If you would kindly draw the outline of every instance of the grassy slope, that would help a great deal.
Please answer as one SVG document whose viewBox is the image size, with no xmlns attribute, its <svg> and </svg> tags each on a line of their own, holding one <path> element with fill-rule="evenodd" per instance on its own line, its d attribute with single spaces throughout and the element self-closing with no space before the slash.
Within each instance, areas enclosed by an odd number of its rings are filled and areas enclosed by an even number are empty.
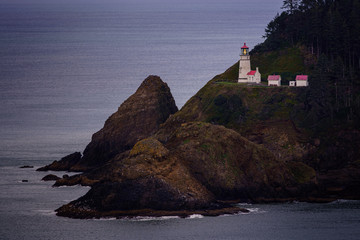
<svg viewBox="0 0 360 240">
<path fill-rule="evenodd" d="M 304 119 L 303 112 L 297 110 L 302 108 L 304 94 L 307 90 L 303 88 L 277 87 L 269 87 L 265 84 L 257 85 L 237 84 L 238 68 L 238 62 L 221 74 L 216 76 L 210 81 L 194 96 L 186 103 L 182 109 L 171 118 L 166 125 L 172 125 L 172 122 L 181 122 L 202 121 L 224 126 L 238 132 L 243 136 L 256 143 L 262 144 L 275 153 L 282 159 L 301 159 L 307 152 L 304 148 L 304 144 L 309 141 L 308 135 L 309 132 L 300 126 L 298 119 Z M 259 66 L 262 76 L 276 72 L 290 72 L 294 75 L 296 70 L 303 70 L 306 68 L 303 62 L 300 49 L 296 48 L 292 48 L 276 52 L 270 52 L 252 56 L 252 66 Z"/>
<path fill-rule="evenodd" d="M 252 69 L 259 67 L 260 72 L 262 75 L 262 81 L 266 81 L 268 75 L 274 74 L 278 74 L 282 75 L 283 85 L 288 85 L 288 81 L 294 79 L 297 74 L 306 74 L 310 72 L 310 66 L 304 62 L 308 62 L 307 57 L 301 47 L 295 47 L 291 48 L 287 48 L 282 50 L 274 51 L 251 55 L 251 63 Z M 237 62 L 223 73 L 214 77 L 212 81 L 223 82 L 237 82 L 238 74 L 238 62 Z"/>
</svg>

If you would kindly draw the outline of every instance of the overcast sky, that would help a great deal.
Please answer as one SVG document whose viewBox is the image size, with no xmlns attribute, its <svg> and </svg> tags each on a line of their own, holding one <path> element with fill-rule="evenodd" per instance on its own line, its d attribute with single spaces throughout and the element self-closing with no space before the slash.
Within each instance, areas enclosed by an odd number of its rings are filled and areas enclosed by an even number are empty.
<svg viewBox="0 0 360 240">
<path fill-rule="evenodd" d="M 115 11 L 120 10 L 124 11 L 129 10 L 145 11 L 150 10 L 163 10 L 167 11 L 188 10 L 199 10 L 206 9 L 206 5 L 212 4 L 212 9 L 234 10 L 234 6 L 238 6 L 240 8 L 244 6 L 257 8 L 259 4 L 271 5 L 270 9 L 279 9 L 280 13 L 283 0 L 0 0 L 0 4 L 22 5 L 21 9 L 25 9 L 57 11 L 65 9 L 80 10 L 106 10 Z M 0 11 L 2 10 L 0 5 Z M 253 9 L 249 9 L 250 12 Z"/>
<path fill-rule="evenodd" d="M 222 1 L 216 0 L 0 0 L 0 5 L 1 3 L 24 4 L 67 4 L 72 3 L 72 4 L 76 3 L 83 4 L 97 4 L 116 3 L 120 4 L 129 3 L 137 4 L 160 3 L 183 3 L 187 4 L 192 2 L 205 4 L 210 3 L 223 3 L 225 4 L 230 2 L 235 3 L 248 3 L 252 3 L 256 4 L 273 2 L 276 5 L 283 2 L 283 0 L 220 0 Z"/>
</svg>

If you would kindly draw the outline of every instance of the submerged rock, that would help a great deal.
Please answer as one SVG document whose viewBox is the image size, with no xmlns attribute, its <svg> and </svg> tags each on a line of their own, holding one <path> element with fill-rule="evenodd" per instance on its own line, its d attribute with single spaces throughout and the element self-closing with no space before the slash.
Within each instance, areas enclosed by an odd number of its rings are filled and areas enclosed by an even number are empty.
<svg viewBox="0 0 360 240">
<path fill-rule="evenodd" d="M 26 168 L 34 168 L 34 166 L 26 165 L 19 167 L 23 169 Z"/>
<path fill-rule="evenodd" d="M 53 174 L 49 174 L 45 176 L 40 180 L 45 181 L 55 181 L 61 178 Z"/>
</svg>

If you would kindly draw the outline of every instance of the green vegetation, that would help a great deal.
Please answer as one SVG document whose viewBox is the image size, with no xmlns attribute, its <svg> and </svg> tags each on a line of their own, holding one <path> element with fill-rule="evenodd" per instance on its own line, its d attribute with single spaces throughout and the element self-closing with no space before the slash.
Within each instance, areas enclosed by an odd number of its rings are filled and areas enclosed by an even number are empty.
<svg viewBox="0 0 360 240">
<path fill-rule="evenodd" d="M 237 62 L 229 68 L 223 73 L 214 77 L 211 81 L 212 82 L 220 82 L 224 83 L 225 82 L 230 83 L 228 82 L 237 83 L 238 79 L 239 69 L 239 62 Z"/>
<path fill-rule="evenodd" d="M 311 0 L 284 0 L 284 7 L 285 11 L 275 17 L 266 28 L 265 41 L 254 48 L 252 52 L 254 64 L 259 66 L 264 77 L 273 73 L 281 73 L 285 83 L 297 73 L 304 72 L 310 74 L 310 89 L 304 99 L 307 109 L 304 118 L 308 126 L 313 125 L 312 129 L 318 133 L 330 128 L 335 125 L 349 125 L 360 128 L 360 79 L 359 75 L 360 69 L 360 0 L 340 0 L 336 1 L 330 0 L 317 1 Z"/>
<path fill-rule="evenodd" d="M 263 81 L 267 79 L 268 76 L 274 74 L 281 75 L 282 79 L 282 85 L 288 85 L 289 80 L 294 80 L 296 75 L 308 73 L 310 67 L 306 67 L 304 63 L 304 57 L 298 46 L 290 48 L 255 54 L 252 57 L 252 65 L 259 67 L 261 72 Z"/>
<path fill-rule="evenodd" d="M 292 174 L 297 182 L 301 184 L 308 183 L 312 181 L 312 180 L 316 178 L 316 174 L 315 170 L 308 166 L 303 163 L 299 162 L 290 162 L 292 163 L 288 163 L 288 165 Z"/>
<path fill-rule="evenodd" d="M 306 65 L 305 56 L 302 46 L 297 46 L 268 52 L 256 53 L 251 56 L 252 66 L 255 67 L 259 67 L 260 71 L 262 75 L 262 81 L 266 81 L 268 75 L 275 74 L 280 74 L 282 77 L 282 85 L 288 85 L 288 81 L 294 80 L 296 75 L 301 74 L 310 73 L 312 65 Z M 239 62 L 237 62 L 222 74 L 218 75 L 212 79 L 212 82 L 216 82 L 217 84 L 232 85 L 238 84 L 239 85 L 247 86 L 247 84 L 239 84 L 237 83 L 239 67 Z M 269 87 L 265 84 L 261 85 L 255 85 L 250 87 L 256 88 L 263 87 Z"/>
<path fill-rule="evenodd" d="M 339 56 L 345 67 L 349 70 L 355 70 L 360 68 L 359 62 L 360 58 L 360 4 L 359 0 L 315 0 L 285 0 L 283 8 L 285 11 L 275 17 L 268 25 L 265 31 L 265 35 L 266 39 L 264 43 L 260 44 L 256 47 L 254 52 L 272 51 L 294 46 L 300 43 L 304 45 L 313 54 L 319 58 L 321 54 L 325 54 L 334 63 Z"/>
</svg>

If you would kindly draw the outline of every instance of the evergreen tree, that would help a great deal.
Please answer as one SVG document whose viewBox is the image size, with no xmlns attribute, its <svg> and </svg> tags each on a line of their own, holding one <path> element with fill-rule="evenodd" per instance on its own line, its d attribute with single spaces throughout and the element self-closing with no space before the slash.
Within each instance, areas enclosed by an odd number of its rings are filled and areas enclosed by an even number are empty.
<svg viewBox="0 0 360 240">
<path fill-rule="evenodd" d="M 258 46 L 257 50 L 262 49 L 275 50 L 291 45 L 293 46 L 299 43 L 306 45 L 309 50 L 319 58 L 322 53 L 329 57 L 330 63 L 334 62 L 338 55 L 341 57 L 346 67 L 352 72 L 360 72 L 360 0 L 283 0 L 284 13 L 279 14 L 268 24 L 265 34 L 266 39 L 261 49 Z"/>
<path fill-rule="evenodd" d="M 297 10 L 299 6 L 299 0 L 284 0 L 283 3 L 282 9 L 287 9 L 291 15 L 292 14 L 293 14 L 295 10 Z"/>
<path fill-rule="evenodd" d="M 308 114 L 308 120 L 313 123 L 315 128 L 320 126 L 339 123 L 358 124 L 360 128 L 360 5 L 360 0 L 284 0 L 282 8 L 286 10 L 278 15 L 268 24 L 265 34 L 265 41 L 254 49 L 254 51 L 265 51 L 278 50 L 288 46 L 305 45 L 309 52 L 308 54 L 313 54 L 317 58 L 317 63 L 310 75 L 310 86 L 307 97 Z"/>
</svg>

